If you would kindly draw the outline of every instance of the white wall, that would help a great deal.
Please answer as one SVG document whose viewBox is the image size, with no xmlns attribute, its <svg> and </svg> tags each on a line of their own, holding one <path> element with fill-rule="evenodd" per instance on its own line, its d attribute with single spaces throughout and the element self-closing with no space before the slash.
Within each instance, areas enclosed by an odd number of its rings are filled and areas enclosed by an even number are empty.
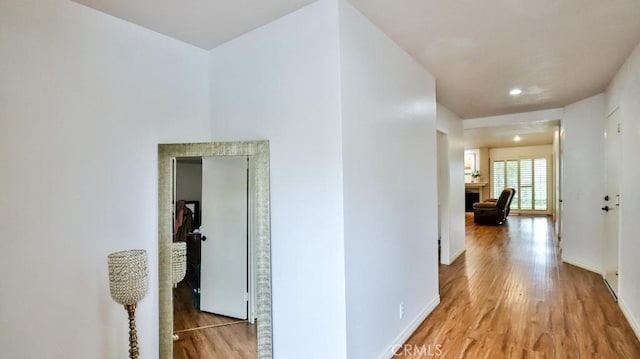
<svg viewBox="0 0 640 359">
<path fill-rule="evenodd" d="M 340 1 L 340 37 L 342 88 L 342 146 L 343 150 L 347 320 L 347 352 L 350 359 L 370 359 L 382 355 L 395 344 L 403 344 L 402 334 L 416 323 L 420 323 L 438 301 L 436 195 L 437 181 L 436 177 L 435 82 L 432 76 L 346 1 Z M 405 317 L 399 320 L 399 306 L 402 301 L 405 305 Z"/>
<path fill-rule="evenodd" d="M 340 65 L 337 2 L 329 0 L 321 0 L 223 45 L 211 51 L 211 75 L 212 132 L 214 140 L 246 140 L 269 139 L 271 151 L 271 200 L 274 353 L 276 358 L 346 358 L 346 342 L 343 211 L 342 202 L 342 151 L 340 115 Z"/>
<path fill-rule="evenodd" d="M 478 168 L 481 174 L 480 181 L 489 183 L 491 175 L 491 166 L 489 152 L 489 147 L 482 147 L 477 150 L 478 154 Z M 481 188 L 481 193 L 482 191 L 481 198 L 484 200 L 492 197 L 491 192 L 491 186 L 487 185 Z M 465 180 L 466 182 L 468 177 L 470 181 L 470 176 L 465 175 Z"/>
<path fill-rule="evenodd" d="M 184 161 L 178 160 L 176 168 L 176 200 L 185 200 L 190 201 L 194 200 L 198 201 L 202 201 L 202 164 L 188 161 Z"/>
<path fill-rule="evenodd" d="M 463 121 L 455 114 L 440 104 L 437 104 L 437 109 L 436 128 L 441 131 L 447 134 L 449 148 L 448 152 L 449 164 L 448 204 L 449 239 L 447 245 L 448 255 L 444 256 L 445 250 L 440 261 L 444 264 L 451 264 L 460 255 L 465 251 L 465 209 L 464 142 Z M 445 244 L 443 240 L 443 249 Z"/>
<path fill-rule="evenodd" d="M 621 224 L 620 231 L 619 296 L 619 302 L 636 333 L 640 338 L 640 262 L 636 256 L 640 251 L 640 220 L 640 192 L 638 188 L 638 178 L 640 178 L 640 169 L 635 165 L 640 148 L 640 46 L 639 44 L 616 75 L 606 91 L 606 114 L 610 113 L 619 106 L 621 126 L 622 156 L 621 161 L 625 165 L 621 166 L 620 185 L 621 196 L 620 219 Z"/>
<path fill-rule="evenodd" d="M 207 61 L 206 52 L 68 1 L 58 0 L 47 1 L 5 0 L 0 3 L 0 196 L 0 226 L 3 230 L 0 254 L 1 289 L 0 294 L 0 347 L 5 358 L 126 358 L 128 347 L 126 311 L 109 297 L 106 255 L 113 251 L 136 248 L 146 249 L 150 255 L 150 291 L 137 310 L 138 336 L 143 358 L 158 357 L 157 236 L 157 143 L 209 140 Z"/>
<path fill-rule="evenodd" d="M 603 263 L 603 244 L 602 240 L 603 230 L 602 202 L 604 187 L 604 179 L 600 170 L 604 167 L 604 95 L 597 95 L 565 107 L 561 133 L 563 133 L 561 145 L 563 153 L 562 193 L 563 207 L 562 254 L 563 261 L 573 264 L 598 273 L 602 273 Z"/>
</svg>

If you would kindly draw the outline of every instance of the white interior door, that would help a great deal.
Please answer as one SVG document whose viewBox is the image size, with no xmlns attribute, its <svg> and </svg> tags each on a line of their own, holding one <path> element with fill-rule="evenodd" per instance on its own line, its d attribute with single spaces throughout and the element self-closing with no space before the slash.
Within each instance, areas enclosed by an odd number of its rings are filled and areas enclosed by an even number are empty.
<svg viewBox="0 0 640 359">
<path fill-rule="evenodd" d="M 619 187 L 619 164 L 621 153 L 619 119 L 619 111 L 616 111 L 608 117 L 606 124 L 605 143 L 605 156 L 606 161 L 605 170 L 605 198 L 603 210 L 605 211 L 604 231 L 605 241 L 605 279 L 613 293 L 617 299 L 618 284 L 619 242 L 619 208 L 620 204 Z"/>
<path fill-rule="evenodd" d="M 202 161 L 202 194 L 201 213 L 202 223 L 201 230 L 206 239 L 202 242 L 201 257 L 201 287 L 200 310 L 241 319 L 247 319 L 247 272 L 248 235 L 247 226 L 247 157 L 204 157 Z"/>
</svg>

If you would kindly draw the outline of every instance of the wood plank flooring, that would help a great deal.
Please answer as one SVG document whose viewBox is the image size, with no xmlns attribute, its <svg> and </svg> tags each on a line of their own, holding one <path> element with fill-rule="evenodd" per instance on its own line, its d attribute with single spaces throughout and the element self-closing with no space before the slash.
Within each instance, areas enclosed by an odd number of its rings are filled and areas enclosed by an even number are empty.
<svg viewBox="0 0 640 359">
<path fill-rule="evenodd" d="M 551 223 L 547 217 L 511 216 L 504 226 L 480 226 L 473 223 L 472 214 L 467 214 L 466 253 L 450 266 L 440 266 L 440 287 L 441 303 L 397 352 L 396 358 L 550 358 L 600 358 L 605 359 L 640 358 L 640 344 L 618 306 L 613 300 L 599 275 L 561 262 Z"/>
<path fill-rule="evenodd" d="M 179 333 L 180 339 L 174 343 L 174 353 L 173 357 L 176 359 L 242 359 L 257 358 L 256 333 L 254 325 L 245 322 L 241 323 L 227 325 L 184 332 Z"/>
<path fill-rule="evenodd" d="M 246 321 L 236 319 L 199 311 L 195 308 L 189 287 L 182 284 L 174 290 L 174 332 L 179 335 L 179 340 L 174 342 L 174 359 L 252 359 L 257 358 L 257 341 L 256 324 L 250 324 Z"/>
<path fill-rule="evenodd" d="M 195 307 L 191 293 L 191 289 L 187 286 L 181 283 L 174 291 L 174 331 L 181 331 L 200 327 L 213 326 L 238 322 L 238 319 L 226 317 L 199 311 Z"/>
</svg>

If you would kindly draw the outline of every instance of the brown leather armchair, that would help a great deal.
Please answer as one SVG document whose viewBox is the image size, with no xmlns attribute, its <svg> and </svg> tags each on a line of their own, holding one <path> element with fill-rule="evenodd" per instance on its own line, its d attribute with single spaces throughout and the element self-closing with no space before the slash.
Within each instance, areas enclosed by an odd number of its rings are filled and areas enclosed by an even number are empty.
<svg viewBox="0 0 640 359">
<path fill-rule="evenodd" d="M 483 202 L 476 203 L 473 205 L 474 217 L 474 222 L 480 224 L 502 224 L 506 219 L 509 214 L 511 202 L 516 192 L 515 188 L 505 188 L 498 199 L 490 199 Z"/>
</svg>

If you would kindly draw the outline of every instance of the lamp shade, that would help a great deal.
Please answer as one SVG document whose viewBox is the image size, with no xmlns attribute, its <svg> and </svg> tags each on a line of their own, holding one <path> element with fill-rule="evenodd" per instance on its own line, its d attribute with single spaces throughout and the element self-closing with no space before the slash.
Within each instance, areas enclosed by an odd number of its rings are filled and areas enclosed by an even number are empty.
<svg viewBox="0 0 640 359">
<path fill-rule="evenodd" d="M 123 305 L 134 305 L 144 297 L 148 290 L 148 279 L 147 254 L 145 250 L 128 250 L 113 253 L 108 255 L 108 263 L 110 287 L 110 292 L 114 301 Z"/>
<path fill-rule="evenodd" d="M 186 242 L 172 242 L 172 278 L 174 286 L 178 284 L 185 277 L 186 271 Z"/>
</svg>

